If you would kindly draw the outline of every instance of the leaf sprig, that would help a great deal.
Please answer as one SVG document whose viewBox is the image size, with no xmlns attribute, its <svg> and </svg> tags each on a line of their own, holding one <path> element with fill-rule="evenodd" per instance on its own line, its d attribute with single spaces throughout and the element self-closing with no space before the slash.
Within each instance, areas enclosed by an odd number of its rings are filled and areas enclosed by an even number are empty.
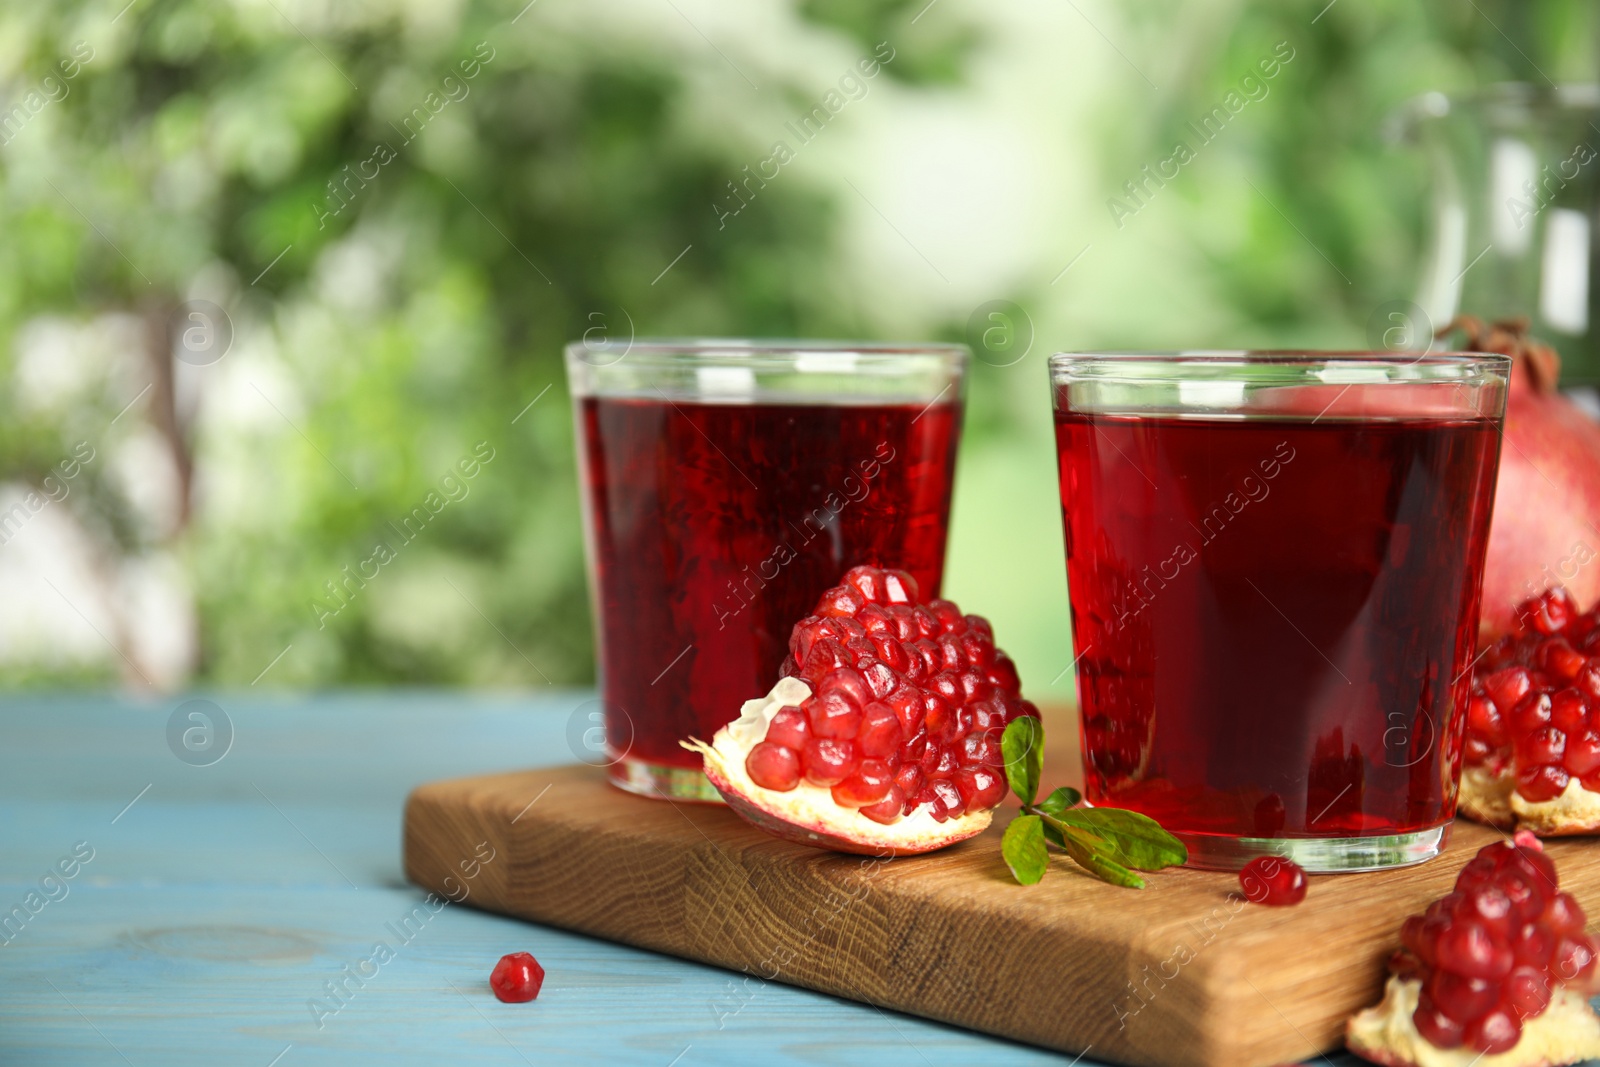
<svg viewBox="0 0 1600 1067">
<path fill-rule="evenodd" d="M 1068 787 L 1057 788 L 1041 801 L 1036 801 L 1042 769 L 1044 736 L 1043 725 L 1036 717 L 1019 717 L 1006 727 L 1001 741 L 1008 783 L 1021 802 L 1021 813 L 1007 826 L 1002 839 L 1002 855 L 1017 881 L 1025 886 L 1037 883 L 1047 871 L 1049 856 L 1047 843 L 1060 848 L 1078 864 L 1107 883 L 1133 888 L 1145 888 L 1146 882 L 1134 871 L 1152 871 L 1186 862 L 1186 847 L 1147 816 L 1123 809 L 1094 807 L 1080 808 L 1081 794 Z"/>
</svg>

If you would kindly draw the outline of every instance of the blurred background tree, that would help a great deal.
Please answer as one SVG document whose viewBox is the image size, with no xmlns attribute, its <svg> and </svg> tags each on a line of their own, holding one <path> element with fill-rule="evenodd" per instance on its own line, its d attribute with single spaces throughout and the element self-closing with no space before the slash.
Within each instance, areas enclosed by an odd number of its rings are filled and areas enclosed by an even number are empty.
<svg viewBox="0 0 1600 1067">
<path fill-rule="evenodd" d="M 957 0 L 779 0 L 752 6 L 653 0 L 416 3 L 267 0 L 23 4 L 0 7 L 0 450 L 0 680 L 9 685 L 304 686 L 385 682 L 507 686 L 587 684 L 594 672 L 561 345 L 586 333 L 977 338 L 990 300 L 1015 301 L 1016 347 L 980 353 L 972 384 L 950 550 L 949 593 L 992 617 L 1032 691 L 1068 693 L 1072 675 L 1043 356 L 1059 348 L 1362 343 L 1374 307 L 1415 290 L 1427 188 L 1420 161 L 1381 138 L 1384 120 L 1410 95 L 1518 79 L 1593 80 L 1593 11 L 1575 2 L 1376 7 L 1217 0 L 987 7 Z M 1120 227 L 1109 202 L 1283 41 L 1295 54 L 1260 97 Z M 797 157 L 743 202 L 730 189 L 782 139 Z M 820 133 L 802 143 L 788 126 L 834 91 L 845 102 Z M 409 543 L 393 532 L 432 492 L 440 507 Z M 889 57 L 875 78 L 841 81 L 873 54 Z M 396 554 L 365 580 L 359 574 L 381 540 Z M 477 448 L 494 457 L 469 479 L 456 466 Z"/>
</svg>

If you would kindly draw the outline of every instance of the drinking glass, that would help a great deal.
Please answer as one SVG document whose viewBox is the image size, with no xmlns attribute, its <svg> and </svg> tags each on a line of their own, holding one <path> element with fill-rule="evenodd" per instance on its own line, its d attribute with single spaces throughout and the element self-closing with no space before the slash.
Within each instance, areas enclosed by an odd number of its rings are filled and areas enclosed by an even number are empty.
<svg viewBox="0 0 1600 1067">
<path fill-rule="evenodd" d="M 1060 354 L 1050 360 L 1087 799 L 1148 814 L 1185 842 L 1193 866 L 1236 869 L 1258 854 L 1284 855 L 1313 871 L 1374 869 L 1423 861 L 1444 847 L 1454 810 L 1509 362 L 1498 355 L 1282 352 L 1197 352 L 1170 354 Z"/>
<path fill-rule="evenodd" d="M 565 350 L 577 432 L 577 448 L 609 774 L 614 785 L 645 795 L 717 800 L 694 755 L 678 742 L 711 736 L 777 681 L 792 627 L 851 566 L 867 564 L 905 568 L 931 596 L 940 586 L 968 351 L 964 346 L 833 342 L 696 339 L 572 344 Z"/>
</svg>

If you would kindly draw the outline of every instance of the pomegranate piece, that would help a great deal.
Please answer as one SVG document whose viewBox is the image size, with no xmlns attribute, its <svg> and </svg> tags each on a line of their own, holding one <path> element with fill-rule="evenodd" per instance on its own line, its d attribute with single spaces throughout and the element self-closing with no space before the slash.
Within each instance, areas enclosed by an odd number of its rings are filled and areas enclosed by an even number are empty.
<svg viewBox="0 0 1600 1067">
<path fill-rule="evenodd" d="M 497 998 L 506 1003 L 521 1003 L 533 1000 L 538 996 L 546 973 L 534 956 L 527 952 L 523 951 L 502 956 L 491 973 L 490 984 Z"/>
<path fill-rule="evenodd" d="M 1275 856 L 1258 856 L 1248 862 L 1239 875 L 1241 887 L 1247 899 L 1255 903 L 1271 906 L 1291 906 L 1299 903 L 1306 897 L 1307 881 L 1303 868 L 1288 859 Z"/>
<path fill-rule="evenodd" d="M 1600 788 L 1592 789 L 1590 779 L 1600 778 L 1600 658 L 1580 649 L 1600 652 L 1600 605 L 1582 614 L 1566 591 L 1557 587 L 1528 600 L 1518 608 L 1516 630 L 1486 651 L 1473 678 L 1468 703 L 1459 808 L 1462 815 L 1500 827 L 1529 829 L 1544 835 L 1600 833 Z"/>
<path fill-rule="evenodd" d="M 1523 831 L 1513 841 L 1488 845 L 1459 872 L 1454 891 L 1434 902 L 1423 915 L 1409 917 L 1400 930 L 1403 947 L 1390 962 L 1391 974 L 1382 1003 L 1357 1015 L 1347 1026 L 1347 1048 L 1364 1058 L 1384 1065 L 1435 1064 L 1468 1064 L 1483 1056 L 1496 1055 L 1495 1064 L 1532 1066 L 1576 1063 L 1600 1055 L 1600 1021 L 1586 1003 L 1594 987 L 1595 942 L 1583 932 L 1585 917 L 1575 899 L 1559 890 L 1557 874 L 1536 835 Z"/>
<path fill-rule="evenodd" d="M 689 741 L 685 746 L 703 754 L 707 776 L 739 815 L 780 836 L 842 851 L 912 853 L 942 847 L 981 832 L 1008 791 L 999 744 L 1004 727 L 1021 716 L 1037 716 L 1037 709 L 1022 697 L 1014 663 L 994 645 L 990 623 L 942 599 L 923 601 L 915 580 L 905 572 L 862 566 L 848 571 L 839 585 L 821 595 L 814 613 L 794 625 L 782 677 L 766 697 L 745 702 L 740 719 L 719 731 L 710 744 Z"/>
</svg>

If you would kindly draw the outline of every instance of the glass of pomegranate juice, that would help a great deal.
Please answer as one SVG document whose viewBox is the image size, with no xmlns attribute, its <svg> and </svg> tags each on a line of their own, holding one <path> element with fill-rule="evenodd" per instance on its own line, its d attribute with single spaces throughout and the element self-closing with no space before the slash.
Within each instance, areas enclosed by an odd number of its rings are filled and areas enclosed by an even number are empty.
<svg viewBox="0 0 1600 1067">
<path fill-rule="evenodd" d="M 700 770 L 701 757 L 679 747 L 682 739 L 709 739 L 777 681 L 792 628 L 849 567 L 864 563 L 904 568 L 930 593 L 940 586 L 968 351 L 964 346 L 710 340 L 569 344 L 565 357 L 575 408 L 577 447 L 605 735 L 605 762 L 613 784 L 642 795 L 719 800 Z"/>
<path fill-rule="evenodd" d="M 1050 361 L 1087 799 L 1143 812 L 1184 841 L 1193 866 L 1232 869 L 1261 854 L 1284 855 L 1311 871 L 1375 869 L 1424 861 L 1444 847 L 1453 818 L 1509 362 L 1492 354 L 1208 352 L 1173 354 L 1059 354 Z"/>
</svg>

